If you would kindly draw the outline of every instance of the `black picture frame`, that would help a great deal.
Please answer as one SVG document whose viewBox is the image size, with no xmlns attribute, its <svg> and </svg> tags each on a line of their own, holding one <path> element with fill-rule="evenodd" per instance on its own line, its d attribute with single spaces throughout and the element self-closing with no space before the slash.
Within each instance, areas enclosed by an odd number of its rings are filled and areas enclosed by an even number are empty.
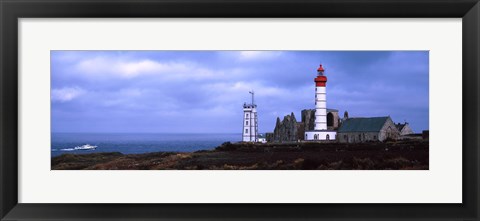
<svg viewBox="0 0 480 221">
<path fill-rule="evenodd" d="M 141 1 L 129 0 L 108 1 L 78 0 L 0 0 L 1 25 L 0 94 L 1 113 L 0 118 L 0 178 L 0 212 L 1 220 L 96 220 L 101 219 L 120 220 L 214 220 L 369 220 L 373 219 L 386 220 L 479 220 L 479 129 L 479 101 L 480 5 L 477 0 L 255 0 L 145 0 Z M 453 17 L 462 18 L 463 70 L 462 80 L 463 106 L 463 204 L 457 204 L 18 204 L 18 66 L 18 18 L 53 18 L 63 18 L 84 17 L 88 18 L 179 17 L 209 17 L 218 18 L 235 17 L 284 18 L 303 17 L 361 17 L 384 18 L 395 17 L 418 18 L 430 17 L 434 18 Z"/>
</svg>

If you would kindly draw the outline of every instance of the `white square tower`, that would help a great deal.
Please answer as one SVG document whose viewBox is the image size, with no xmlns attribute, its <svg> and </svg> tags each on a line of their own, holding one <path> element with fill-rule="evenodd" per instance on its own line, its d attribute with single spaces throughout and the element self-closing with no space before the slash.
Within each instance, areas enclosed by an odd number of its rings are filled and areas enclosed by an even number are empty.
<svg viewBox="0 0 480 221">
<path fill-rule="evenodd" d="M 250 92 L 252 95 L 252 102 L 253 103 L 249 104 L 244 103 L 243 107 L 244 113 L 242 140 L 244 142 L 257 142 L 258 140 L 258 131 L 257 112 L 256 108 L 257 106 L 254 102 L 254 91 Z"/>
</svg>

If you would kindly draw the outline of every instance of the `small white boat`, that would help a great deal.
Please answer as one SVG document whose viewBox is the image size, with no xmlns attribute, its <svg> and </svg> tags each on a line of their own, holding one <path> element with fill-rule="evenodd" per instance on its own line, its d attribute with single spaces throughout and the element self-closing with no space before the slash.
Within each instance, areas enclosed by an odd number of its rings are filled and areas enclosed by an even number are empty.
<svg viewBox="0 0 480 221">
<path fill-rule="evenodd" d="M 84 145 L 75 147 L 74 146 L 74 150 L 94 150 L 98 147 L 96 146 L 94 146 L 87 144 Z"/>
</svg>

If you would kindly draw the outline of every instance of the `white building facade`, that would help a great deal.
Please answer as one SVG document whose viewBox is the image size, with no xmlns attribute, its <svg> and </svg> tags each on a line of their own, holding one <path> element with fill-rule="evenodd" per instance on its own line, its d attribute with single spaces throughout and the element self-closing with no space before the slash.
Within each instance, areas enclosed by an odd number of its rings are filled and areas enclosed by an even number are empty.
<svg viewBox="0 0 480 221">
<path fill-rule="evenodd" d="M 335 131 L 328 131 L 324 130 L 326 131 L 306 131 L 305 134 L 305 140 L 335 140 L 336 138 L 337 132 Z"/>
<path fill-rule="evenodd" d="M 243 126 L 242 139 L 243 142 L 258 142 L 258 123 L 257 108 L 256 110 L 257 105 L 255 104 L 254 103 L 254 93 L 250 92 L 252 95 L 252 104 L 246 104 L 246 102 L 243 106 L 244 114 Z"/>
<path fill-rule="evenodd" d="M 327 119 L 326 90 L 326 86 L 327 78 L 324 73 L 325 71 L 321 64 L 317 71 L 317 76 L 314 80 L 315 84 L 315 120 L 314 131 L 305 131 L 305 140 L 336 140 L 336 131 L 327 129 Z"/>
</svg>

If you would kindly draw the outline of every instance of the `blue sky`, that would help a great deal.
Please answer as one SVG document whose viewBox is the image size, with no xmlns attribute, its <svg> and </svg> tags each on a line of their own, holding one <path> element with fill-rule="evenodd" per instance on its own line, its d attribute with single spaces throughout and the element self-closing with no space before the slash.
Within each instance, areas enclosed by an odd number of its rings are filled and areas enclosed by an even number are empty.
<svg viewBox="0 0 480 221">
<path fill-rule="evenodd" d="M 251 100 L 249 89 L 256 92 L 255 100 L 258 106 L 259 132 L 269 132 L 274 130 L 276 118 L 294 112 L 299 122 L 301 109 L 314 109 L 314 81 L 317 68 L 321 62 L 326 69 L 325 73 L 328 78 L 327 89 L 327 107 L 338 109 L 341 117 L 346 109 L 351 117 L 391 116 L 394 122 L 409 122 L 415 133 L 429 128 L 429 59 L 427 51 L 51 51 L 51 84 L 52 132 L 199 133 L 241 133 L 243 103 Z"/>
</svg>

